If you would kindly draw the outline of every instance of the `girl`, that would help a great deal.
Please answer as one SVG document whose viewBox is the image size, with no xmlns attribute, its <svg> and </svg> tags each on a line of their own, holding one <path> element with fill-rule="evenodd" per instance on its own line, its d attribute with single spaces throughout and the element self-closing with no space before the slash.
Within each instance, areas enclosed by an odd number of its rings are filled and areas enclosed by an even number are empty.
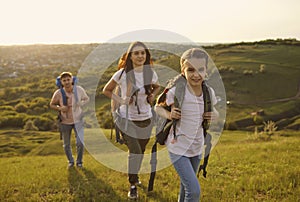
<svg viewBox="0 0 300 202">
<path fill-rule="evenodd" d="M 176 137 L 173 136 L 173 127 L 171 130 L 165 143 L 166 143 L 171 161 L 180 178 L 181 184 L 180 183 L 179 202 L 195 202 L 200 200 L 200 186 L 196 174 L 198 170 L 204 143 L 204 137 L 202 125 L 203 120 L 206 119 L 210 120 L 217 115 L 217 112 L 204 112 L 204 105 L 202 84 L 205 78 L 208 61 L 208 55 L 203 50 L 194 48 L 184 52 L 180 60 L 181 70 L 182 76 L 186 79 L 185 92 L 180 110 L 174 106 L 175 86 L 168 91 L 166 95 L 166 105 L 171 107 L 171 112 L 168 111 L 158 104 L 155 109 L 158 114 L 168 119 L 178 120 L 176 126 Z M 210 88 L 211 101 L 214 106 L 217 102 L 215 96 L 214 91 Z"/>
<path fill-rule="evenodd" d="M 150 139 L 152 127 L 152 120 L 151 122 L 152 115 L 151 104 L 159 90 L 158 78 L 156 73 L 153 71 L 151 57 L 149 50 L 143 42 L 132 42 L 123 58 L 123 62 L 120 63 L 120 69 L 116 72 L 105 86 L 103 90 L 104 95 L 112 99 L 116 102 L 120 104 L 120 106 L 117 112 L 118 116 L 116 123 L 122 134 L 129 151 L 128 162 L 128 175 L 130 186 L 130 190 L 128 193 L 128 197 L 133 199 L 138 197 L 136 184 L 140 184 L 138 176 L 146 146 Z M 118 85 L 121 90 L 121 96 L 119 96 L 113 92 Z"/>
</svg>

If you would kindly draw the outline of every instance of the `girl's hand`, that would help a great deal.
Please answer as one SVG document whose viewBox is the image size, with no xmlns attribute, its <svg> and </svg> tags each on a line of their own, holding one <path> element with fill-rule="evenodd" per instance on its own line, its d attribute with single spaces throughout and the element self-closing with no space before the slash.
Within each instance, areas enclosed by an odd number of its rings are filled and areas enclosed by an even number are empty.
<svg viewBox="0 0 300 202">
<path fill-rule="evenodd" d="M 173 107 L 171 110 L 170 114 L 170 118 L 169 116 L 170 120 L 175 119 L 180 119 L 181 117 L 181 110 L 178 108 Z"/>
<path fill-rule="evenodd" d="M 211 121 L 216 119 L 217 117 L 215 113 L 213 112 L 206 112 L 204 113 L 203 114 L 203 119 L 211 120 Z"/>
</svg>

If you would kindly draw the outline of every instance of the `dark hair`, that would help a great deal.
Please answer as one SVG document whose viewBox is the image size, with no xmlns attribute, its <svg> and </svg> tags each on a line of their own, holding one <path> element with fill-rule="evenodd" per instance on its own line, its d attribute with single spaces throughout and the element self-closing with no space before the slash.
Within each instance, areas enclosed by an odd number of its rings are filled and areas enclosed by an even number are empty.
<svg viewBox="0 0 300 202">
<path fill-rule="evenodd" d="M 143 43 L 139 41 L 136 41 L 131 43 L 126 53 L 122 55 L 122 56 L 119 61 L 118 68 L 120 69 L 124 68 L 124 71 L 120 74 L 120 78 L 125 71 L 126 75 L 126 80 L 127 84 L 130 83 L 135 83 L 135 78 L 133 70 L 134 69 L 131 58 L 130 58 L 134 48 L 138 46 L 140 46 L 144 48 L 146 53 L 146 60 L 144 64 L 144 75 L 144 84 L 145 92 L 148 96 L 151 92 L 152 87 L 151 82 L 153 74 L 152 67 L 152 61 L 150 52 L 147 46 Z"/>
<path fill-rule="evenodd" d="M 152 62 L 151 55 L 149 50 L 145 44 L 139 41 L 137 41 L 132 43 L 131 43 L 125 55 L 122 56 L 123 61 L 124 61 L 120 66 L 119 68 L 124 68 L 126 73 L 131 72 L 129 71 L 133 70 L 133 66 L 132 62 L 130 58 L 132 53 L 133 48 L 137 47 L 135 46 L 140 46 L 144 48 L 146 53 L 146 60 L 144 64 L 145 65 L 151 65 L 152 67 Z"/>
</svg>

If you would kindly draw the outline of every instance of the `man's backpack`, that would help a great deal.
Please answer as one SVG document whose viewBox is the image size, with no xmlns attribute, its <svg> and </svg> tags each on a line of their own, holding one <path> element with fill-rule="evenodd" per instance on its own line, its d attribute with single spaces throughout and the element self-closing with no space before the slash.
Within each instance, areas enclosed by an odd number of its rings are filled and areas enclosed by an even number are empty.
<svg viewBox="0 0 300 202">
<path fill-rule="evenodd" d="M 63 88 L 60 77 L 58 76 L 56 79 L 56 85 L 60 90 L 62 95 L 63 103 L 66 107 L 67 103 L 67 99 L 66 94 Z M 77 104 L 78 100 L 78 97 L 76 85 L 77 83 L 77 77 L 73 76 L 72 78 L 73 88 L 73 92 L 75 96 L 76 102 Z"/>
<path fill-rule="evenodd" d="M 58 76 L 56 79 L 56 86 L 59 88 L 62 95 L 63 105 L 67 106 L 67 98 L 65 90 L 63 89 L 63 85 L 62 85 L 60 77 Z M 73 86 L 73 92 L 75 96 L 76 104 L 78 101 L 78 96 L 76 84 L 77 84 L 77 77 L 73 76 L 72 78 L 73 82 L 72 80 Z M 57 118 L 58 122 L 58 127 L 60 134 L 60 138 L 62 141 L 61 124 L 62 119 L 61 117 L 61 113 L 60 111 Z"/>
<path fill-rule="evenodd" d="M 173 127 L 173 135 L 176 139 L 176 128 L 177 120 L 167 120 L 157 115 L 156 139 L 154 144 L 152 147 L 150 165 L 151 163 L 151 173 L 148 186 L 148 191 L 153 191 L 154 180 L 156 172 L 157 158 L 157 144 L 164 145 L 167 138 L 169 134 L 171 128 Z M 163 106 L 166 110 L 171 111 L 171 107 L 166 105 L 166 97 L 167 93 L 171 88 L 175 86 L 174 106 L 181 109 L 185 93 L 185 90 L 187 82 L 185 78 L 181 75 L 176 76 L 176 77 L 169 81 L 167 86 L 164 90 L 162 94 L 158 97 L 156 105 Z M 202 123 L 203 130 L 205 141 L 206 148 L 205 149 L 205 157 L 202 165 L 200 165 L 198 172 L 198 176 L 202 169 L 204 178 L 207 174 L 206 169 L 208 162 L 209 155 L 211 148 L 211 135 L 207 133 L 210 124 L 208 120 L 204 119 Z M 209 88 L 204 81 L 202 84 L 203 95 L 204 101 L 204 112 L 212 112 L 212 107 L 211 100 Z"/>
</svg>

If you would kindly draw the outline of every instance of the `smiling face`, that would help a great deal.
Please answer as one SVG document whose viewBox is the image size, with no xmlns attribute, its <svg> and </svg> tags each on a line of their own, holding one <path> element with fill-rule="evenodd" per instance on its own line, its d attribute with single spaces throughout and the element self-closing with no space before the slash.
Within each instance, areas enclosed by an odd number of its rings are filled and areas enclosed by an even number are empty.
<svg viewBox="0 0 300 202">
<path fill-rule="evenodd" d="M 146 51 L 144 47 L 140 46 L 135 46 L 132 50 L 130 58 L 132 62 L 133 67 L 136 68 L 134 67 L 139 67 L 143 65 L 146 61 Z"/>
<path fill-rule="evenodd" d="M 62 85 L 66 88 L 68 88 L 72 87 L 72 77 L 67 75 L 65 77 L 64 75 L 61 79 L 61 81 Z"/>
<path fill-rule="evenodd" d="M 186 77 L 188 84 L 192 87 L 196 87 L 201 86 L 201 85 L 204 80 L 204 79 L 206 72 L 206 59 L 204 58 L 192 58 L 190 59 L 185 61 L 182 66 L 182 74 Z"/>
</svg>

